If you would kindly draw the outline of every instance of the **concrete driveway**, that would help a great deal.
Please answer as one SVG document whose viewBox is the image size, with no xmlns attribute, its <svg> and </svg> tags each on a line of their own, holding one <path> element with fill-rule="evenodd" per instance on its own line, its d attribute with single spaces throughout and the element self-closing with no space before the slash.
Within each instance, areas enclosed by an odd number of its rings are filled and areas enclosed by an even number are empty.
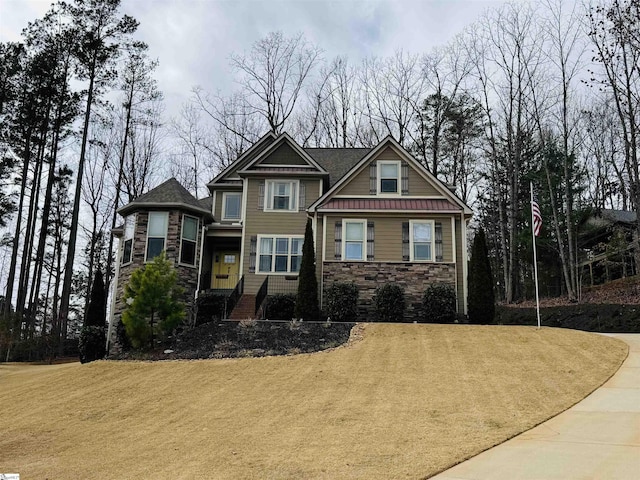
<svg viewBox="0 0 640 480">
<path fill-rule="evenodd" d="M 612 336 L 628 343 L 630 348 L 629 356 L 615 375 L 601 387 L 573 407 L 542 424 L 516 437 L 431 478 L 439 480 L 554 480 L 599 479 L 631 480 L 640 479 L 640 334 L 613 334 Z"/>
</svg>

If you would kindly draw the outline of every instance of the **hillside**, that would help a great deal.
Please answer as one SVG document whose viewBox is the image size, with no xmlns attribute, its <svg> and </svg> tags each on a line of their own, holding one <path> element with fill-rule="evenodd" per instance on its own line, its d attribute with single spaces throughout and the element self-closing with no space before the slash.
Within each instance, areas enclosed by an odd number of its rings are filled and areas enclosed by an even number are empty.
<svg viewBox="0 0 640 480">
<path fill-rule="evenodd" d="M 575 331 L 546 328 L 452 325 L 366 324 L 361 339 L 331 351 L 293 356 L 187 361 L 143 362 L 98 361 L 93 363 L 44 366 L 0 364 L 0 426 L 0 461 L 3 471 L 21 473 L 21 478 L 122 479 L 182 478 L 187 479 L 280 479 L 421 478 L 435 473 L 535 425 L 574 404 L 604 382 L 618 368 L 628 352 L 625 344 L 612 338 Z"/>
</svg>

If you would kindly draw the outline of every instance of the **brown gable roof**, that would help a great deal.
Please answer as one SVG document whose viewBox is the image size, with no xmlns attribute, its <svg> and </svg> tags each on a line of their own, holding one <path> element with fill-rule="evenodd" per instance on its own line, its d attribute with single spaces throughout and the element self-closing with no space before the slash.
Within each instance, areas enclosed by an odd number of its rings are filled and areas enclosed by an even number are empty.
<svg viewBox="0 0 640 480">
<path fill-rule="evenodd" d="M 173 206 L 199 213 L 201 215 L 207 214 L 211 215 L 211 211 L 204 208 L 200 202 L 174 178 L 171 178 L 121 208 L 117 211 L 123 216 L 135 211 L 147 208 L 155 207 L 164 208 Z"/>
<path fill-rule="evenodd" d="M 372 150 L 369 148 L 304 148 L 305 152 L 310 156 L 329 173 L 329 178 L 330 186 L 332 186 L 339 180 L 365 156 Z"/>
</svg>

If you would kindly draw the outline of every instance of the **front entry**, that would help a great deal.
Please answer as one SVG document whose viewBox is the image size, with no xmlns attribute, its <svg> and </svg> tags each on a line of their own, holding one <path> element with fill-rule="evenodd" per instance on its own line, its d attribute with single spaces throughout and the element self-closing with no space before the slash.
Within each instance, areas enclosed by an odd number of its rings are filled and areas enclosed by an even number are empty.
<svg viewBox="0 0 640 480">
<path fill-rule="evenodd" d="M 231 251 L 222 251 L 216 253 L 214 257 L 213 271 L 211 288 L 216 289 L 234 289 L 239 279 L 239 269 L 240 257 L 239 252 Z"/>
</svg>

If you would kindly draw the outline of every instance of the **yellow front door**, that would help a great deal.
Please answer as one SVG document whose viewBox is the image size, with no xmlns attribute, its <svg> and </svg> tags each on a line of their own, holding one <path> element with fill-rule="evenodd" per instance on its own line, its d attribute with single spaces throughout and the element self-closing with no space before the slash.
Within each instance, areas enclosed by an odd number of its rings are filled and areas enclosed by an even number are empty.
<svg viewBox="0 0 640 480">
<path fill-rule="evenodd" d="M 234 289 L 239 279 L 239 252 L 220 252 L 215 254 L 214 259 L 212 282 L 211 287 L 215 289 Z"/>
</svg>

